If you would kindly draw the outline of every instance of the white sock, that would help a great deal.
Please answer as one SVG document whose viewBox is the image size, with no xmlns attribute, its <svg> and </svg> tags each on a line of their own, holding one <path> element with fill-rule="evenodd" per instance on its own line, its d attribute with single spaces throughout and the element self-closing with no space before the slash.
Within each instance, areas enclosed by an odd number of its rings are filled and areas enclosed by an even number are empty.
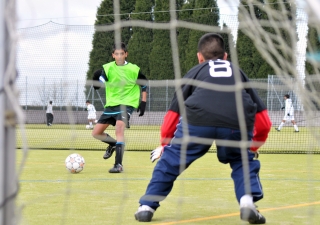
<svg viewBox="0 0 320 225">
<path fill-rule="evenodd" d="M 280 129 L 282 128 L 284 124 L 285 123 L 281 122 L 278 128 L 278 130 L 282 130 Z"/>
<path fill-rule="evenodd" d="M 149 211 L 153 213 L 156 211 L 150 207 L 146 205 L 142 205 L 138 208 L 138 212 L 141 211 Z"/>
<path fill-rule="evenodd" d="M 294 127 L 295 131 L 299 131 L 298 127 L 295 123 Z"/>
<path fill-rule="evenodd" d="M 92 126 L 92 122 L 89 122 L 89 125 Z"/>
<path fill-rule="evenodd" d="M 247 195 L 242 196 L 240 200 L 240 207 L 249 206 L 249 207 L 253 207 L 253 208 L 255 207 L 253 202 L 253 198 L 252 196 L 247 194 Z"/>
</svg>

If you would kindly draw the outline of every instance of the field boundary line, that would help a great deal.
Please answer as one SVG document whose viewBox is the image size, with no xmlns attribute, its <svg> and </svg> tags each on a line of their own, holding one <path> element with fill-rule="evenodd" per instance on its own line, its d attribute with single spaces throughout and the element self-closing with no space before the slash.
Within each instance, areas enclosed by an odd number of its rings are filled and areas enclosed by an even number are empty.
<svg viewBox="0 0 320 225">
<path fill-rule="evenodd" d="M 185 220 L 170 222 L 160 223 L 156 223 L 156 225 L 169 225 L 186 223 L 203 221 L 208 220 L 212 220 L 222 218 L 237 216 L 239 216 L 240 213 L 238 212 L 236 213 L 232 213 L 214 216 L 208 217 L 199 218 L 193 219 Z M 291 205 L 280 207 L 264 209 L 258 210 L 261 212 L 265 212 L 279 210 L 294 208 L 304 207 L 314 205 L 320 205 L 320 201 L 318 201 L 316 202 L 305 203 L 299 204 Z"/>
</svg>

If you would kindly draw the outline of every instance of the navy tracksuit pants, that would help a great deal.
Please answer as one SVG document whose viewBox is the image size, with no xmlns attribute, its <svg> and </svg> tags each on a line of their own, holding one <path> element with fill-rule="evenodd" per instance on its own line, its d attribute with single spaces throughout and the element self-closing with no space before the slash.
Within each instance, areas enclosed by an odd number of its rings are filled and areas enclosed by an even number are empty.
<svg viewBox="0 0 320 225">
<path fill-rule="evenodd" d="M 141 197 L 139 203 L 142 205 L 147 205 L 156 210 L 160 206 L 159 201 L 165 199 L 172 189 L 174 182 L 179 175 L 197 159 L 203 156 L 210 148 L 211 144 L 202 144 L 189 142 L 186 146 L 174 143 L 174 138 L 183 138 L 183 127 L 181 123 L 179 123 L 173 139 L 170 145 L 166 146 L 162 155 L 155 167 L 152 176 L 152 178 L 147 188 L 145 195 Z M 220 162 L 227 164 L 229 163 L 232 170 L 231 176 L 234 182 L 235 191 L 236 197 L 239 203 L 241 197 L 246 194 L 245 189 L 243 169 L 242 165 L 241 150 L 237 147 L 231 147 L 221 146 L 217 145 L 217 156 Z M 195 137 L 213 139 L 237 141 L 241 139 L 240 131 L 227 128 L 213 127 L 208 127 L 188 125 L 188 131 L 190 136 Z M 248 151 L 248 156 L 250 185 L 251 193 L 255 202 L 263 198 L 262 188 L 259 177 L 260 163 L 258 160 L 253 160 L 254 156 L 252 152 Z M 180 160 L 181 148 L 186 148 L 185 155 L 181 156 L 186 158 Z M 248 132 L 248 140 L 252 140 L 252 132 Z M 182 161 L 184 164 L 180 165 Z"/>
</svg>

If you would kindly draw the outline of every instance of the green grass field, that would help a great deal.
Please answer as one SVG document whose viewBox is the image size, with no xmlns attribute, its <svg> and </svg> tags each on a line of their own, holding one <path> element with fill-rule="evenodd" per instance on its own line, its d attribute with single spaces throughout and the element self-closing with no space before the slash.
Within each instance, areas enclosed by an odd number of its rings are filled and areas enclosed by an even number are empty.
<svg viewBox="0 0 320 225">
<path fill-rule="evenodd" d="M 59 149 L 94 150 L 102 150 L 106 148 L 105 143 L 95 140 L 91 135 L 91 130 L 86 130 L 84 125 L 65 125 L 59 124 L 48 127 L 43 124 L 26 124 L 26 135 L 29 148 L 34 149 Z M 268 140 L 260 150 L 260 152 L 271 153 L 298 153 L 310 151 L 314 153 L 320 153 L 320 128 L 309 128 L 301 127 L 299 133 L 294 133 L 292 126 L 290 127 L 284 127 L 279 133 L 272 127 Z M 160 126 L 131 126 L 131 128 L 125 131 L 126 141 L 126 149 L 138 151 L 147 150 L 152 150 L 158 146 L 160 138 Z M 20 148 L 23 146 L 23 141 L 20 129 L 17 129 L 17 147 Z M 110 126 L 107 131 L 111 136 L 115 137 L 114 127 Z M 214 144 L 210 150 L 215 150 L 215 146 Z"/>
<path fill-rule="evenodd" d="M 20 224 L 43 225 L 49 225 L 64 224 L 68 225 L 109 224 L 142 224 L 136 222 L 133 215 L 137 209 L 139 197 L 143 195 L 149 180 L 154 166 L 149 159 L 149 152 L 140 152 L 126 151 L 124 158 L 124 174 L 109 174 L 108 169 L 113 165 L 113 159 L 102 160 L 103 151 L 35 150 L 29 150 L 26 162 L 20 177 L 20 191 L 16 202 L 18 215 L 20 213 Z M 246 224 L 239 219 L 239 210 L 233 190 L 233 183 L 230 177 L 231 170 L 228 165 L 221 164 L 217 161 L 215 153 L 208 153 L 196 162 L 178 178 L 170 195 L 161 203 L 161 207 L 156 212 L 152 222 L 147 224 L 160 224 L 164 225 L 179 224 L 222 224 L 227 225 Z M 292 154 L 260 154 L 262 166 L 260 175 L 264 190 L 265 196 L 258 204 L 260 210 L 267 220 L 267 224 L 291 225 L 314 224 L 320 224 L 320 155 Z M 69 174 L 64 166 L 64 161 L 67 156 L 75 152 L 81 154 L 86 160 L 85 170 L 78 174 Z M 17 150 L 17 168 L 20 164 L 22 155 L 21 150 Z"/>
</svg>

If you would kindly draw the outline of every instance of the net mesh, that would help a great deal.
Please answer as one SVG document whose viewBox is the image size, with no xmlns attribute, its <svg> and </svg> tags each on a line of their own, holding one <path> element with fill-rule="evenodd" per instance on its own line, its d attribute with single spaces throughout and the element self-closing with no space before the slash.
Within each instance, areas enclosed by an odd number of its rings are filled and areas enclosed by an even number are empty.
<svg viewBox="0 0 320 225">
<path fill-rule="evenodd" d="M 19 101 L 26 115 L 26 130 L 28 134 L 28 147 L 34 149 L 90 149 L 103 150 L 105 145 L 96 141 L 92 138 L 90 130 L 85 129 L 88 122 L 85 101 L 90 100 L 96 108 L 98 117 L 103 112 L 105 101 L 105 92 L 103 88 L 96 90 L 86 81 L 86 75 L 88 68 L 89 53 L 91 49 L 92 36 L 95 30 L 95 26 L 71 26 L 50 22 L 44 25 L 19 30 L 20 40 L 18 44 L 17 64 L 19 76 L 17 82 L 17 86 L 20 92 Z M 294 136 L 292 124 L 288 120 L 282 131 L 286 137 L 284 142 L 274 138 L 269 138 L 268 142 L 261 148 L 261 152 L 270 153 L 303 153 L 311 151 L 315 153 L 320 152 L 316 142 L 311 140 L 309 126 L 316 130 L 320 125 L 318 111 L 311 111 L 309 119 L 304 109 L 303 99 L 299 98 L 300 84 L 305 82 L 313 84 L 315 93 L 320 90 L 320 86 L 315 84 L 314 77 L 311 83 L 306 79 L 301 79 L 299 71 L 303 65 L 297 65 L 296 71 L 298 78 L 286 77 L 287 70 L 279 75 L 270 75 L 265 79 L 251 79 L 268 109 L 273 125 L 278 126 L 284 115 L 282 108 L 284 105 L 283 94 L 290 94 L 294 104 L 295 114 L 295 119 L 301 131 L 299 135 Z M 149 150 L 157 146 L 159 138 L 159 129 L 164 115 L 168 108 L 175 89 L 175 80 L 158 81 L 150 80 L 148 86 L 148 97 L 146 113 L 144 117 L 138 117 L 138 113 L 133 113 L 131 120 L 131 128 L 127 130 L 128 145 L 126 150 Z M 46 127 L 46 113 L 47 105 L 50 100 L 53 101 L 54 121 L 51 127 Z M 72 122 L 77 134 L 72 136 L 73 141 L 61 141 L 59 137 L 61 132 L 65 133 L 62 140 L 71 139 L 68 133 Z M 230 25 L 237 26 L 238 21 L 236 16 L 229 16 L 228 21 L 225 17 L 224 22 Z M 17 140 L 17 147 L 22 149 L 23 145 L 20 133 Z M 314 143 L 312 149 L 305 143 Z M 299 52 L 305 51 L 301 45 Z M 318 102 L 313 97 L 312 103 Z M 210 151 L 215 151 L 214 144 Z M 143 142 L 130 140 L 142 140 L 147 140 Z M 72 111 L 72 119 L 68 112 Z M 295 148 L 297 144 L 302 147 Z"/>
<path fill-rule="evenodd" d="M 264 204 L 265 212 L 273 216 L 272 223 L 315 224 L 320 220 L 316 212 L 319 202 L 315 201 L 319 196 L 317 185 L 319 178 L 317 167 L 319 160 L 315 154 L 320 153 L 319 136 L 320 117 L 319 112 L 319 61 L 316 54 L 310 56 L 309 61 L 313 68 L 312 72 L 305 72 L 305 36 L 306 24 L 318 31 L 319 20 L 312 10 L 298 13 L 297 21 L 300 38 L 296 37 L 296 29 L 286 15 L 285 6 L 281 0 L 280 5 L 284 11 L 280 14 L 260 1 L 247 1 L 249 9 L 239 8 L 242 15 L 240 23 L 237 16 L 224 15 L 223 20 L 232 30 L 235 38 L 239 28 L 250 37 L 268 63 L 272 64 L 275 72 L 264 79 L 251 79 L 253 85 L 266 105 L 273 125 L 267 141 L 260 150 L 261 153 L 273 153 L 305 154 L 297 157 L 293 155 L 283 157 L 271 155 L 263 162 L 266 168 L 263 172 L 267 196 Z M 91 137 L 91 131 L 86 129 L 88 114 L 85 110 L 85 101 L 89 98 L 96 108 L 98 117 L 102 113 L 105 102 L 105 93 L 103 88 L 97 91 L 93 89 L 91 83 L 86 81 L 89 57 L 94 32 L 116 31 L 116 37 L 120 36 L 118 27 L 143 27 L 147 29 L 170 30 L 175 77 L 179 78 L 178 48 L 176 42 L 176 28 L 180 26 L 189 29 L 210 32 L 228 32 L 220 27 L 173 20 L 167 23 L 155 24 L 140 20 L 121 21 L 117 17 L 115 24 L 97 27 L 91 26 L 70 26 L 50 22 L 40 26 L 18 30 L 17 62 L 18 78 L 16 83 L 20 93 L 18 100 L 24 113 L 25 124 L 20 124 L 17 130 L 17 148 L 30 149 L 69 150 L 104 150 L 107 145 Z M 101 153 L 85 151 L 82 153 L 90 166 L 76 177 L 64 176 L 61 168 L 61 155 L 52 151 L 25 151 L 20 162 L 22 191 L 19 203 L 24 202 L 18 212 L 23 209 L 26 216 L 21 220 L 26 224 L 55 224 L 57 221 L 62 224 L 131 224 L 137 201 L 149 181 L 151 166 L 144 163 L 145 156 L 137 152 L 131 153 L 132 160 L 122 177 L 111 178 L 106 175 L 104 167 L 100 166 Z M 207 174 L 207 168 L 213 165 L 211 159 L 198 164 L 186 174 L 182 174 L 172 194 L 163 204 L 166 209 L 157 211 L 158 218 L 154 223 L 169 224 L 175 223 L 163 221 L 160 217 L 178 224 L 236 224 L 234 216 L 239 217 L 238 208 L 235 202 L 229 171 L 217 162 L 213 173 Z M 176 80 L 149 80 L 147 107 L 145 115 L 141 118 L 135 112 L 130 120 L 131 128 L 126 130 L 126 151 L 150 151 L 158 146 L 160 137 L 159 129 L 174 92 L 180 81 Z M 283 118 L 284 94 L 290 94 L 295 110 L 295 119 L 301 132 L 296 133 L 288 120 L 280 132 L 275 131 Z M 279 33 L 261 30 L 261 26 L 272 28 L 277 31 L 284 28 L 298 45 L 294 48 L 284 41 Z M 53 101 L 54 120 L 52 126 L 46 126 L 46 111 L 49 100 Z M 268 16 L 259 21 L 249 15 L 254 5 Z M 234 64 L 238 63 L 237 52 L 231 47 L 230 55 Z M 291 57 L 282 59 L 278 58 L 279 48 Z M 173 19 L 176 12 L 171 2 L 170 13 Z M 45 170 L 45 176 L 37 180 L 33 177 L 38 177 Z M 114 10 L 118 8 L 119 1 L 114 1 Z M 313 46 L 307 49 L 311 52 L 317 48 Z M 114 128 L 108 128 L 108 133 L 112 134 Z M 215 152 L 215 143 L 209 152 Z M 214 181 L 212 186 L 208 185 L 208 181 Z M 278 195 L 272 197 L 272 191 Z"/>
</svg>

